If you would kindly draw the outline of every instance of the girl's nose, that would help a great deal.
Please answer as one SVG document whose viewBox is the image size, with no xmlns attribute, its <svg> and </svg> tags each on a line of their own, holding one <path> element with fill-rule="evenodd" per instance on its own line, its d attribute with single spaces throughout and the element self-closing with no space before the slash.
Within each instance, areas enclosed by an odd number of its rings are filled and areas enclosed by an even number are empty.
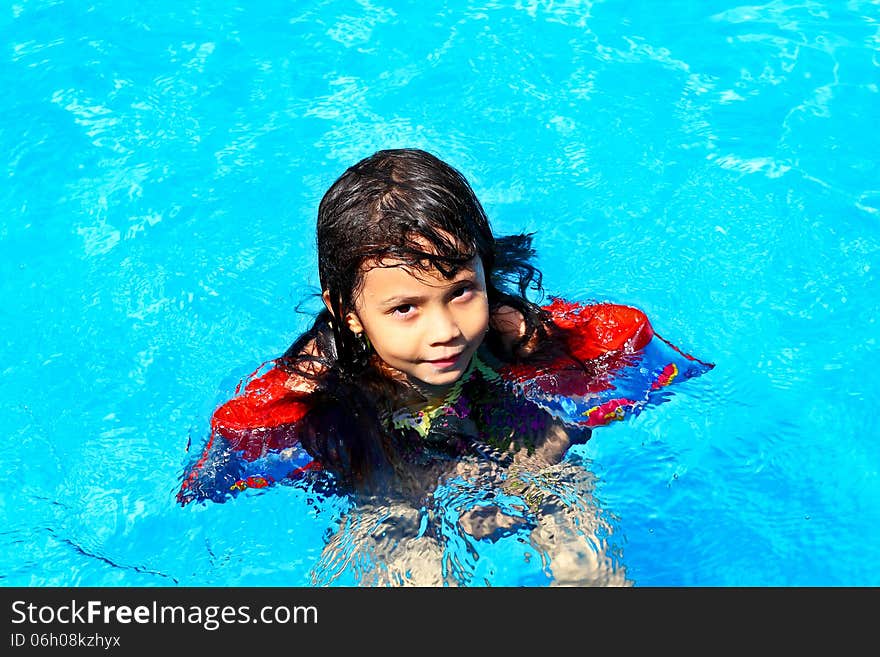
<svg viewBox="0 0 880 657">
<path fill-rule="evenodd" d="M 429 323 L 428 328 L 429 343 L 433 345 L 438 345 L 450 342 L 461 336 L 462 333 L 457 322 L 451 313 L 447 311 L 438 311 L 428 318 Z"/>
</svg>

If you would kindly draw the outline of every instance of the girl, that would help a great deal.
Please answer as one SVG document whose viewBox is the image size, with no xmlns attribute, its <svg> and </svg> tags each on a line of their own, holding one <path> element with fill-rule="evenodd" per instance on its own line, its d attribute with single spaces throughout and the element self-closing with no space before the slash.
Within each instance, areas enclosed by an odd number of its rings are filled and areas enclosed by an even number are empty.
<svg viewBox="0 0 880 657">
<path fill-rule="evenodd" d="M 540 291 L 540 274 L 529 262 L 533 255 L 529 235 L 495 240 L 482 207 L 464 176 L 437 158 L 421 150 L 381 151 L 350 168 L 333 184 L 319 205 L 317 232 L 319 274 L 325 308 L 312 327 L 279 361 L 290 374 L 285 386 L 310 394 L 310 416 L 320 407 L 321 422 L 309 419 L 299 427 L 299 443 L 342 482 L 361 488 L 386 487 L 413 473 L 413 465 L 427 466 L 470 451 L 485 453 L 507 447 L 512 427 L 480 423 L 475 413 L 449 413 L 450 404 L 461 399 L 461 387 L 468 385 L 468 399 L 486 394 L 496 378 L 484 363 L 494 360 L 511 362 L 547 340 L 547 313 L 525 297 L 529 286 Z M 541 444 L 548 462 L 558 461 L 568 444 L 561 425 L 525 399 L 515 400 L 515 411 L 546 421 L 514 439 L 533 448 Z M 579 441 L 586 440 L 589 429 L 580 431 Z M 339 431 L 340 420 L 349 426 Z"/>
<path fill-rule="evenodd" d="M 382 150 L 347 169 L 320 201 L 317 224 L 318 267 L 324 307 L 311 326 L 293 345 L 213 414 L 211 439 L 184 479 L 177 500 L 183 505 L 195 500 L 223 501 L 245 489 L 310 476 L 348 491 L 403 496 L 418 507 L 442 479 L 491 475 L 535 509 L 546 500 L 530 476 L 560 463 L 570 446 L 590 439 L 592 428 L 637 411 L 658 398 L 657 391 L 677 378 L 696 376 L 712 366 L 685 355 L 655 335 L 645 316 L 637 309 L 611 304 L 574 305 L 557 299 L 542 308 L 526 295 L 543 293 L 541 273 L 532 265 L 531 234 L 494 238 L 487 216 L 466 179 L 449 165 L 421 149 Z M 483 506 L 461 517 L 461 525 L 474 536 L 485 536 L 517 524 L 523 518 Z"/>
</svg>

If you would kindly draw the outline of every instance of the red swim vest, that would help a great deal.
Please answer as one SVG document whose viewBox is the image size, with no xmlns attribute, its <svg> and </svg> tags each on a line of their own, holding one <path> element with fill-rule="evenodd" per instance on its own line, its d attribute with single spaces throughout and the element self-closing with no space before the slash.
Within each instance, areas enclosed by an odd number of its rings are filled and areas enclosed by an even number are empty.
<svg viewBox="0 0 880 657">
<path fill-rule="evenodd" d="M 610 353 L 634 352 L 644 347 L 655 334 L 645 314 L 640 310 L 627 306 L 607 303 L 586 305 L 555 299 L 551 304 L 544 306 L 565 341 L 564 352 L 570 355 L 553 359 L 506 366 L 499 371 L 503 377 L 516 382 L 531 380 L 537 381 L 541 389 L 551 394 L 581 395 L 608 387 L 606 382 L 585 376 L 583 367 L 576 361 L 591 361 Z M 243 393 L 227 401 L 216 410 L 211 419 L 212 430 L 221 434 L 237 449 L 245 450 L 245 458 L 252 460 L 266 450 L 286 447 L 283 428 L 294 424 L 309 411 L 306 394 L 288 389 L 285 384 L 289 375 L 281 368 L 274 368 L 247 383 Z M 262 442 L 252 441 L 254 431 L 265 432 Z"/>
</svg>

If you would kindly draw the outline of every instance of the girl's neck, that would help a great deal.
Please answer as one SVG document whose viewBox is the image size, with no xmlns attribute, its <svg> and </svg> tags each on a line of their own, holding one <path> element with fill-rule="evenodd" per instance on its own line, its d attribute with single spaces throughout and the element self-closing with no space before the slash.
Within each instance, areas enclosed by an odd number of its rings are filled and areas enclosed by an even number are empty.
<svg viewBox="0 0 880 657">
<path fill-rule="evenodd" d="M 407 386 L 415 392 L 417 396 L 417 403 L 420 402 L 426 406 L 434 406 L 442 404 L 457 381 L 452 383 L 441 386 L 433 386 L 407 377 L 406 382 Z"/>
</svg>

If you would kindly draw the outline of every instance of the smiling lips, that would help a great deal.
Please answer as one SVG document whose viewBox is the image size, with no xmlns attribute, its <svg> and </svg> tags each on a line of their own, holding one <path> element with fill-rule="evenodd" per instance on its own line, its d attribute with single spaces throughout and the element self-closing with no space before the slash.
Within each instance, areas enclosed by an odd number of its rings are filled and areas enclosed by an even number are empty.
<svg viewBox="0 0 880 657">
<path fill-rule="evenodd" d="M 458 352 L 460 353 L 453 355 L 455 356 L 440 359 L 428 360 L 424 361 L 436 367 L 443 369 L 450 367 L 456 364 L 458 360 L 463 352 Z"/>
</svg>

